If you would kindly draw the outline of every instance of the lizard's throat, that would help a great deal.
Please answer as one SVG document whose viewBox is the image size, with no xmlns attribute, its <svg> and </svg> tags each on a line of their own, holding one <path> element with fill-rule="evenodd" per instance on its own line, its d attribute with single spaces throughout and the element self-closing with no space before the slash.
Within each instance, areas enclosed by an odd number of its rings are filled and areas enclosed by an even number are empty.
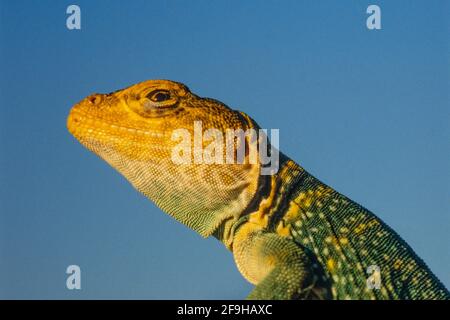
<svg viewBox="0 0 450 320">
<path fill-rule="evenodd" d="M 232 220 L 236 222 L 254 197 L 258 185 L 259 165 L 251 166 L 243 170 L 240 164 L 226 165 L 197 164 L 187 165 L 175 165 L 169 157 L 150 159 L 131 159 L 115 148 L 92 139 L 85 139 L 81 142 L 92 151 L 98 155 L 118 171 L 139 191 L 151 200 L 161 209 L 180 222 L 194 230 L 204 237 L 210 236 L 224 221 Z"/>
</svg>

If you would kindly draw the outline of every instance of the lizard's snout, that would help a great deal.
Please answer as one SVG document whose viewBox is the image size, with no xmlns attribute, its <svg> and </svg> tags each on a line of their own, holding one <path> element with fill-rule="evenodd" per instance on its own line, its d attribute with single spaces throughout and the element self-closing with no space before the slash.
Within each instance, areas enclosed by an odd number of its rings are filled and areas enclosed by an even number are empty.
<svg viewBox="0 0 450 320">
<path fill-rule="evenodd" d="M 90 108 L 94 107 L 98 107 L 102 102 L 104 98 L 104 95 L 95 93 L 90 95 L 74 105 L 71 109 L 68 116 L 66 125 L 68 129 L 71 134 L 75 134 L 76 130 L 79 126 L 84 117 L 83 116 Z"/>
</svg>

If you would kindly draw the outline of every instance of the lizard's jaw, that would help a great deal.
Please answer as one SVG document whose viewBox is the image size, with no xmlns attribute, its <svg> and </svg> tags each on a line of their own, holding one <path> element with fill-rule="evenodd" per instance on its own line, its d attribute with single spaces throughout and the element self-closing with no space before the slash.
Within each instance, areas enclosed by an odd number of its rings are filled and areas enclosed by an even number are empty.
<svg viewBox="0 0 450 320">
<path fill-rule="evenodd" d="M 93 116 L 83 111 L 76 105 L 71 111 L 67 120 L 67 127 L 70 133 L 83 145 L 109 162 L 103 155 L 103 149 L 114 149 L 125 157 L 130 160 L 137 160 L 158 161 L 158 159 L 165 158 L 170 156 L 170 149 L 166 142 L 167 136 L 163 131 L 146 129 L 138 129 L 117 124 L 110 123 L 107 119 Z M 115 165 L 111 163 L 115 168 Z"/>
<path fill-rule="evenodd" d="M 128 131 L 121 127 L 111 125 L 100 119 L 96 119 L 74 108 L 68 117 L 67 126 L 72 135 L 90 150 L 99 156 L 117 170 L 138 190 L 154 202 L 157 206 L 180 222 L 193 229 L 205 237 L 211 235 L 222 222 L 227 219 L 237 219 L 254 196 L 257 186 L 259 167 L 255 166 L 247 170 L 242 170 L 243 165 L 238 164 L 228 165 L 200 164 L 178 165 L 173 163 L 170 157 L 170 148 L 164 143 L 165 139 L 160 133 L 147 134 Z"/>
</svg>

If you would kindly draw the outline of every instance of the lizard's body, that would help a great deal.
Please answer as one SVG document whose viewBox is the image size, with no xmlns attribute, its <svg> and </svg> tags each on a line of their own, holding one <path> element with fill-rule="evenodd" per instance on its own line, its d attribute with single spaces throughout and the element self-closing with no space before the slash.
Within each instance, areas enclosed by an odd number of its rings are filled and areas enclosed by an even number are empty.
<svg viewBox="0 0 450 320">
<path fill-rule="evenodd" d="M 450 299 L 450 294 L 409 246 L 390 228 L 367 210 L 319 181 L 283 154 L 280 155 L 280 168 L 276 174 L 265 176 L 259 174 L 262 164 L 174 164 L 169 155 L 176 144 L 171 137 L 172 131 L 182 128 L 192 131 L 193 121 L 202 121 L 205 129 L 215 128 L 223 132 L 228 128 L 241 129 L 258 128 L 257 124 L 245 114 L 230 109 L 218 101 L 196 96 L 182 84 L 161 80 L 151 80 L 107 95 L 91 95 L 73 108 L 68 120 L 69 131 L 88 148 L 96 153 L 118 170 L 140 191 L 152 200 L 164 211 L 204 236 L 214 235 L 232 251 L 239 270 L 247 280 L 257 286 L 248 298 L 261 299 L 296 299 L 300 298 L 333 299 Z"/>
</svg>

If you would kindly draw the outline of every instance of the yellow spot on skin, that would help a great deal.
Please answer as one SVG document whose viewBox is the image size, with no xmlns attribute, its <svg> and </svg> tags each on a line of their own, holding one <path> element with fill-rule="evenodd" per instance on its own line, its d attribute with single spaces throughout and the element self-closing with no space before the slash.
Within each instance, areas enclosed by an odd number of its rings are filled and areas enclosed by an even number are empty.
<svg viewBox="0 0 450 320">
<path fill-rule="evenodd" d="M 331 239 L 332 244 L 336 247 L 338 247 L 339 241 L 336 237 L 332 236 Z"/>
<path fill-rule="evenodd" d="M 334 259 L 330 258 L 331 259 L 328 259 L 326 264 L 327 268 L 330 272 L 333 272 L 335 269 L 335 263 Z"/>
<path fill-rule="evenodd" d="M 379 221 L 375 219 L 373 219 L 368 222 L 368 227 L 373 227 L 379 225 Z"/>
<path fill-rule="evenodd" d="M 339 240 L 340 244 L 344 245 L 348 244 L 348 239 L 346 238 L 340 238 Z"/>
<path fill-rule="evenodd" d="M 307 198 L 306 200 L 305 198 L 304 205 L 307 209 L 308 208 L 310 207 L 312 203 L 312 199 L 311 198 Z"/>
<path fill-rule="evenodd" d="M 250 223 L 259 225 L 263 227 L 266 227 L 268 223 L 268 216 L 263 213 L 264 212 L 258 211 L 253 213 L 249 215 L 249 221 Z"/>
<path fill-rule="evenodd" d="M 290 236 L 290 229 L 289 225 L 285 226 L 283 221 L 280 221 L 280 222 L 277 227 L 276 232 L 281 236 L 285 237 Z"/>
<path fill-rule="evenodd" d="M 366 224 L 362 223 L 358 225 L 354 230 L 354 231 L 356 234 L 360 234 L 363 233 L 366 228 Z"/>
<path fill-rule="evenodd" d="M 257 225 L 266 228 L 268 225 L 270 210 L 270 208 L 273 203 L 274 198 L 276 194 L 275 187 L 276 180 L 273 177 L 271 183 L 272 185 L 271 192 L 269 196 L 261 202 L 260 206 L 258 209 L 258 211 L 254 212 L 249 215 L 249 223 Z"/>
<path fill-rule="evenodd" d="M 318 206 L 318 207 L 322 207 L 323 205 L 323 201 L 320 201 L 330 196 L 333 191 L 331 188 L 320 186 L 318 186 L 317 189 L 313 190 L 307 190 L 306 192 L 302 192 L 297 196 L 296 201 L 300 208 L 308 209 L 310 206 L 314 204 Z"/>
<path fill-rule="evenodd" d="M 284 217 L 284 218 L 288 223 L 291 221 L 295 221 L 297 218 L 299 214 L 299 209 L 298 205 L 294 202 L 291 202 L 289 207 Z"/>
<path fill-rule="evenodd" d="M 340 232 L 343 233 L 348 233 L 349 230 L 347 229 L 349 228 L 343 227 L 341 229 L 340 227 Z"/>
<path fill-rule="evenodd" d="M 393 266 L 395 270 L 396 270 L 400 269 L 403 263 L 402 260 L 398 259 L 394 262 L 394 265 Z"/>
<path fill-rule="evenodd" d="M 275 186 L 276 182 L 274 178 L 273 177 L 271 181 L 272 189 L 271 187 L 271 192 L 268 197 L 261 202 L 260 206 L 257 211 L 251 214 L 250 213 L 249 222 L 254 223 L 260 225 L 264 227 L 267 227 L 268 223 L 269 215 L 270 208 L 273 203 L 276 194 L 276 190 Z"/>
</svg>

